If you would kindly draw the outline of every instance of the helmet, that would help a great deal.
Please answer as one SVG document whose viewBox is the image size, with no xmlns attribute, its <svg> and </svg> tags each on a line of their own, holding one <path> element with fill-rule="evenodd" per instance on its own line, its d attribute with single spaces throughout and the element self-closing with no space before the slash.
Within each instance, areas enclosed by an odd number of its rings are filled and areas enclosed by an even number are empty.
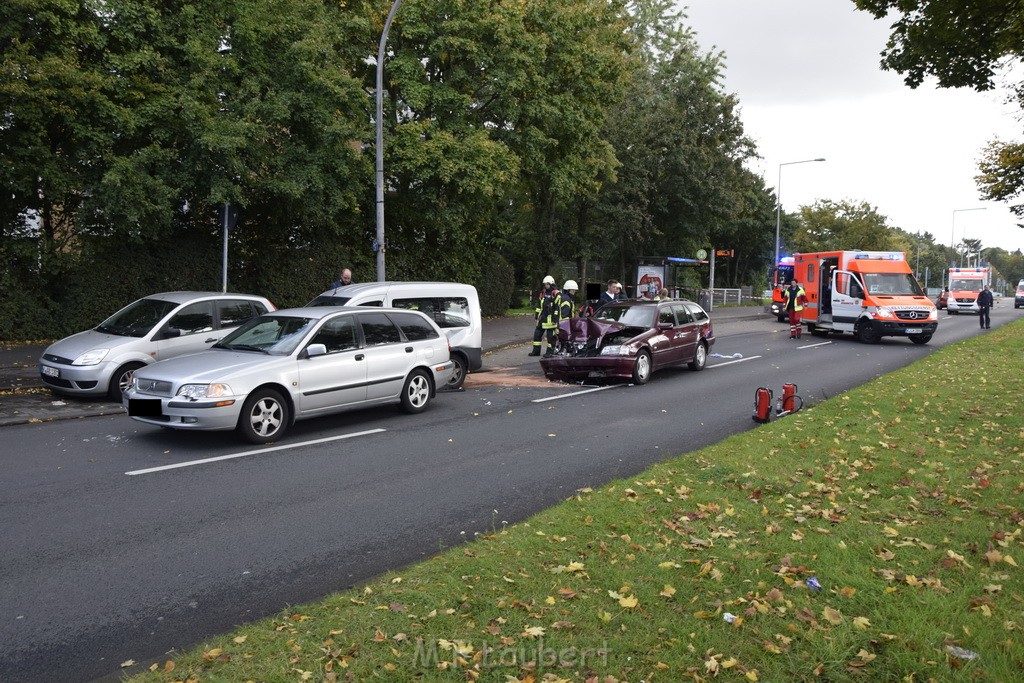
<svg viewBox="0 0 1024 683">
<path fill-rule="evenodd" d="M 554 278 L 552 276 L 548 275 L 543 280 L 543 284 L 552 284 L 552 286 L 555 282 Z"/>
<path fill-rule="evenodd" d="M 575 280 L 567 280 L 562 288 L 565 290 L 575 291 L 579 289 L 577 284 Z"/>
</svg>

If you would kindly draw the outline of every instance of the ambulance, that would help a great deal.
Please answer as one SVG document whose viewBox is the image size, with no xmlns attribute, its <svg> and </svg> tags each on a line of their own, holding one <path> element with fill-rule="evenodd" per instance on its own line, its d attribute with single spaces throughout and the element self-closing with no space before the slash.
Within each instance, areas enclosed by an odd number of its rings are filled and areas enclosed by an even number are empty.
<svg viewBox="0 0 1024 683">
<path fill-rule="evenodd" d="M 770 309 L 772 314 L 776 315 L 779 322 L 784 322 L 788 320 L 788 316 L 784 308 L 784 301 L 783 292 L 788 286 L 793 277 L 794 260 L 792 256 L 780 258 L 773 275 L 772 299 Z"/>
<path fill-rule="evenodd" d="M 977 302 L 978 296 L 984 287 L 990 284 L 991 273 L 989 268 L 985 267 L 975 268 L 950 268 L 948 272 L 949 293 L 947 303 L 947 314 L 957 314 L 961 312 L 979 313 Z"/>
<path fill-rule="evenodd" d="M 884 336 L 906 336 L 916 344 L 925 344 L 933 337 L 938 325 L 937 309 L 914 277 L 903 252 L 883 251 L 832 251 L 795 254 L 795 277 L 806 293 L 807 302 L 802 312 L 802 323 L 814 336 L 826 336 L 830 333 L 851 333 L 863 343 L 876 343 Z"/>
</svg>

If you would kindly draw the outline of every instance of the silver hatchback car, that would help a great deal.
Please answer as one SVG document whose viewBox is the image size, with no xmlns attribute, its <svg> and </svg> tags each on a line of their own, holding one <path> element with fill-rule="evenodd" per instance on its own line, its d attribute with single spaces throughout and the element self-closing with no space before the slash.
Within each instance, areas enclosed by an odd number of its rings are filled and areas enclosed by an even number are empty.
<svg viewBox="0 0 1024 683">
<path fill-rule="evenodd" d="M 256 444 L 279 440 L 295 420 L 397 401 L 407 413 L 417 413 L 426 409 L 438 386 L 444 386 L 454 370 L 448 339 L 432 320 L 418 311 L 396 309 L 300 308 L 277 311 L 253 320 L 231 333 L 207 351 L 159 362 L 139 371 L 123 400 L 130 417 L 144 423 L 185 430 L 237 430 L 243 438 Z"/>
<path fill-rule="evenodd" d="M 47 347 L 39 361 L 40 375 L 45 384 L 57 392 L 74 395 L 107 395 L 112 400 L 121 401 L 122 393 L 129 385 L 134 371 L 153 362 L 206 349 L 243 323 L 266 312 L 275 310 L 275 306 L 264 297 L 232 293 L 180 291 L 151 295 L 133 302 L 92 329 L 69 336 Z"/>
</svg>

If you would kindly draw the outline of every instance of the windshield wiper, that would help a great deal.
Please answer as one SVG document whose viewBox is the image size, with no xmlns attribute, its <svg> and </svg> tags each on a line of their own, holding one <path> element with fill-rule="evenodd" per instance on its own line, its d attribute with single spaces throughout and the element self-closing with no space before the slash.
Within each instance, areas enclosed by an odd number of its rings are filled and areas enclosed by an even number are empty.
<svg viewBox="0 0 1024 683">
<path fill-rule="evenodd" d="M 213 346 L 230 350 L 235 350 L 254 351 L 269 355 L 268 351 L 262 348 L 256 346 L 250 345 L 245 345 L 241 344 L 237 345 L 225 346 L 219 343 Z"/>
</svg>

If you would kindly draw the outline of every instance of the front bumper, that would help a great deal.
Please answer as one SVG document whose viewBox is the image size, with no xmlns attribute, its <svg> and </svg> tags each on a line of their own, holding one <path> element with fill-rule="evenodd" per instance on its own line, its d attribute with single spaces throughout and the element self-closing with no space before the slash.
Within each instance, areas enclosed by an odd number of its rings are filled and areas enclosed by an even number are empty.
<svg viewBox="0 0 1024 683">
<path fill-rule="evenodd" d="M 966 313 L 979 313 L 979 307 L 976 301 L 959 301 L 950 297 L 947 303 L 947 312 Z"/>
<path fill-rule="evenodd" d="M 39 363 L 40 377 L 44 384 L 59 393 L 84 396 L 91 395 L 102 395 L 106 393 L 111 378 L 116 368 L 116 364 L 107 362 L 86 366 L 79 366 L 49 361 L 42 358 Z"/>
<path fill-rule="evenodd" d="M 179 397 L 161 397 L 139 393 L 134 388 L 124 394 L 122 404 L 132 419 L 149 424 L 177 429 L 194 430 L 233 430 L 236 426 L 245 397 L 229 397 L 214 399 L 205 399 L 193 401 Z"/>
<path fill-rule="evenodd" d="M 540 362 L 546 377 L 551 380 L 572 381 L 580 381 L 588 379 L 631 379 L 637 356 L 593 356 L 557 357 L 543 358 Z"/>
<path fill-rule="evenodd" d="M 924 335 L 931 336 L 936 332 L 938 325 L 938 321 L 926 322 L 915 322 L 893 321 L 871 320 L 870 325 L 879 336 L 920 336 Z"/>
</svg>

